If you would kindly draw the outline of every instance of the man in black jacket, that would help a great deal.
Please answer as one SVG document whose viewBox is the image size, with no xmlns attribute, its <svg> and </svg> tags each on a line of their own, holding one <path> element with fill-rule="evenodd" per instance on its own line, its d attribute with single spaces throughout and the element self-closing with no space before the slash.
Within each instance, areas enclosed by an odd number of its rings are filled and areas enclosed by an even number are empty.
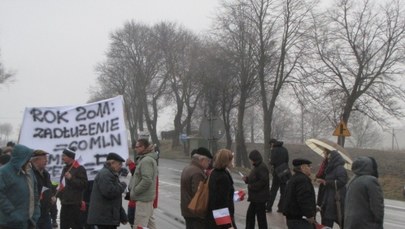
<svg viewBox="0 0 405 229">
<path fill-rule="evenodd" d="M 249 158 L 251 162 L 254 167 L 251 171 L 249 175 L 242 178 L 247 185 L 248 183 L 248 200 L 250 203 L 247 211 L 246 218 L 246 229 L 255 229 L 255 218 L 257 215 L 257 218 L 259 229 L 268 229 L 265 205 L 267 200 L 269 196 L 269 171 L 266 164 L 264 163 L 261 155 L 259 151 L 254 150 L 249 153 Z"/>
<path fill-rule="evenodd" d="M 313 229 L 314 227 L 316 210 L 315 192 L 310 178 L 311 172 L 311 161 L 304 159 L 293 159 L 293 166 L 294 174 L 289 181 L 286 189 L 284 206 L 283 209 L 283 213 L 286 217 L 287 221 L 287 225 L 289 229 Z"/>
<path fill-rule="evenodd" d="M 67 228 L 77 229 L 82 228 L 81 214 L 80 210 L 83 198 L 83 193 L 87 186 L 88 179 L 87 174 L 85 168 L 78 163 L 75 159 L 75 148 L 66 148 L 63 152 L 62 159 L 66 165 L 62 171 L 60 182 L 60 187 L 58 190 L 58 196 L 61 200 L 60 225 L 60 229 L 69 229 Z"/>
<path fill-rule="evenodd" d="M 270 139 L 269 143 L 271 147 L 271 153 L 269 157 L 270 159 L 270 165 L 272 169 L 272 182 L 270 190 L 270 197 L 266 204 L 266 212 L 272 212 L 272 207 L 274 202 L 277 195 L 278 190 L 280 189 L 280 199 L 278 203 L 278 208 L 277 212 L 281 212 L 281 207 L 282 209 L 284 199 L 284 195 L 286 184 L 291 175 L 289 172 L 281 174 L 280 170 L 288 169 L 289 156 L 287 149 L 283 146 L 283 142 L 275 139 Z"/>
</svg>

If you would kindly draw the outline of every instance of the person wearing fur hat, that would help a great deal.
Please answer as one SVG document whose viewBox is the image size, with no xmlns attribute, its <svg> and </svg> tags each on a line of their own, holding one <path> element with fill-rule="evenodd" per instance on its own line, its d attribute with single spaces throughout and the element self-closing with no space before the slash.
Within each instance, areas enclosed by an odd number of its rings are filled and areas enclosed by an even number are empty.
<svg viewBox="0 0 405 229">
<path fill-rule="evenodd" d="M 285 196 L 285 200 L 282 211 L 286 217 L 287 225 L 289 229 L 312 229 L 314 228 L 316 209 L 315 191 L 312 182 L 310 178 L 311 172 L 311 166 L 312 162 L 306 159 L 300 158 L 292 160 L 294 175 L 290 178 L 286 188 Z"/>
<path fill-rule="evenodd" d="M 65 148 L 62 153 L 62 159 L 66 166 L 63 168 L 60 180 L 60 187 L 58 191 L 58 196 L 61 200 L 60 223 L 60 229 L 66 229 L 70 228 L 77 229 L 82 227 L 81 213 L 80 209 L 82 204 L 83 197 L 83 193 L 86 188 L 88 181 L 87 174 L 85 168 L 78 163 L 75 159 L 75 148 Z"/>
<path fill-rule="evenodd" d="M 120 213 L 122 206 L 122 196 L 127 186 L 125 182 L 120 182 L 119 177 L 119 173 L 125 160 L 118 154 L 112 152 L 107 155 L 107 160 L 104 166 L 95 177 L 92 190 L 88 214 L 87 223 L 90 225 L 96 225 L 100 229 L 105 228 L 112 229 L 116 228 L 120 225 L 121 219 Z M 127 220 L 123 223 L 127 224 Z"/>
<path fill-rule="evenodd" d="M 181 199 L 180 203 L 182 216 L 185 218 L 186 229 L 204 229 L 206 228 L 204 216 L 197 215 L 191 212 L 188 208 L 189 203 L 197 191 L 200 182 L 205 181 L 207 177 L 205 171 L 209 166 L 212 159 L 212 156 L 208 149 L 201 147 L 192 151 L 191 155 L 191 160 L 190 164 L 185 167 L 182 172 L 181 177 L 180 192 Z"/>
<path fill-rule="evenodd" d="M 363 228 L 374 229 L 382 229 L 384 220 L 384 198 L 382 189 L 378 181 L 378 173 L 377 164 L 374 158 L 371 157 L 361 156 L 354 161 L 352 165 L 352 170 L 355 175 L 348 183 L 345 201 L 345 217 L 344 221 L 345 223 L 344 228 L 351 229 Z"/>
<path fill-rule="evenodd" d="M 248 183 L 248 200 L 250 203 L 247 211 L 246 218 L 246 229 L 255 229 L 255 218 L 257 215 L 257 218 L 259 229 L 267 229 L 266 202 L 269 198 L 269 172 L 268 168 L 264 162 L 263 164 L 263 159 L 259 151 L 253 149 L 249 155 L 250 162 L 252 163 L 253 167 L 248 176 L 245 176 L 242 178 L 247 185 Z"/>
<path fill-rule="evenodd" d="M 23 145 L 18 144 L 15 145 L 11 154 L 11 158 L 9 162 L 0 168 L 0 228 L 11 228 L 20 229 L 35 228 L 40 214 L 39 194 L 37 188 L 37 182 L 31 167 L 30 161 L 33 150 Z"/>
</svg>

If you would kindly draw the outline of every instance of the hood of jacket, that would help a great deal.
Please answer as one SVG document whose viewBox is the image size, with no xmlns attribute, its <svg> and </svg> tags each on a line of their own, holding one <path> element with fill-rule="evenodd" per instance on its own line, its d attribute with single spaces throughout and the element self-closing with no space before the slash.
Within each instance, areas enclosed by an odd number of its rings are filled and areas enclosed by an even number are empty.
<svg viewBox="0 0 405 229">
<path fill-rule="evenodd" d="M 327 173 L 335 168 L 339 166 L 344 166 L 345 162 L 345 161 L 341 155 L 336 151 L 335 150 L 330 152 L 329 158 L 326 169 L 326 173 Z"/>
<path fill-rule="evenodd" d="M 145 157 L 151 157 L 156 160 L 158 159 L 158 155 L 155 151 L 151 150 L 153 151 L 150 151 L 144 154 L 140 155 L 138 155 L 139 159 L 141 159 Z"/>
<path fill-rule="evenodd" d="M 377 177 L 378 177 L 378 173 L 376 165 L 372 158 L 365 156 L 360 156 L 354 161 L 352 165 L 352 169 L 353 173 L 359 176 L 362 175 L 371 175 Z"/>
<path fill-rule="evenodd" d="M 9 163 L 17 170 L 20 170 L 24 164 L 29 161 L 33 153 L 33 149 L 31 149 L 23 145 L 18 144 L 14 146 L 12 153 L 11 158 Z"/>
</svg>

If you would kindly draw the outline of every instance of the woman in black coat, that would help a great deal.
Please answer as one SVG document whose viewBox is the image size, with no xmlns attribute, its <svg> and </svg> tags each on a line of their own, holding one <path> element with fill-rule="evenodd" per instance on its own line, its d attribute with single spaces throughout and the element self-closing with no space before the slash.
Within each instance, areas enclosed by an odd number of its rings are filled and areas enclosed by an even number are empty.
<svg viewBox="0 0 405 229">
<path fill-rule="evenodd" d="M 345 162 L 342 156 L 336 151 L 330 151 L 324 155 L 328 158 L 328 162 L 325 171 L 325 178 L 323 179 L 318 178 L 317 181 L 324 186 L 322 199 L 317 202 L 321 204 L 321 214 L 322 224 L 329 227 L 333 227 L 334 222 L 340 224 L 340 228 L 343 228 L 344 210 L 344 204 L 346 192 L 346 185 L 348 181 L 348 176 L 346 171 L 344 167 Z M 338 206 L 340 210 L 340 216 L 338 213 Z M 337 204 L 338 200 L 340 202 L 339 207 Z"/>
<path fill-rule="evenodd" d="M 250 203 L 247 211 L 246 218 L 246 229 L 255 229 L 255 217 L 257 214 L 257 218 L 259 229 L 267 229 L 266 202 L 269 198 L 270 193 L 269 190 L 269 171 L 266 165 L 263 161 L 262 157 L 259 151 L 255 150 L 250 152 L 249 157 L 254 168 L 250 172 L 249 176 L 242 178 L 248 186 L 248 200 Z"/>
<path fill-rule="evenodd" d="M 233 167 L 233 155 L 231 151 L 226 149 L 220 149 L 214 156 L 213 169 L 210 175 L 209 182 L 209 196 L 207 214 L 206 218 L 207 220 L 207 229 L 221 229 L 236 228 L 234 217 L 234 206 L 233 197 L 234 193 L 233 180 L 227 168 Z M 213 210 L 221 209 L 224 208 L 228 208 L 232 222 L 228 224 L 218 225 L 216 223 L 213 214 Z"/>
</svg>

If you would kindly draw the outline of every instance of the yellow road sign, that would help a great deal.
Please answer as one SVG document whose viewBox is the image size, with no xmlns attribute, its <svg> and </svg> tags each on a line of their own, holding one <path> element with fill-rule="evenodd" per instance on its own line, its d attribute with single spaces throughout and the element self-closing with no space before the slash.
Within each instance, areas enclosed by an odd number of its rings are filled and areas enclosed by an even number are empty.
<svg viewBox="0 0 405 229">
<path fill-rule="evenodd" d="M 343 136 L 347 137 L 352 135 L 350 133 L 349 131 L 344 122 L 345 121 L 341 121 L 333 133 L 333 136 Z"/>
</svg>

